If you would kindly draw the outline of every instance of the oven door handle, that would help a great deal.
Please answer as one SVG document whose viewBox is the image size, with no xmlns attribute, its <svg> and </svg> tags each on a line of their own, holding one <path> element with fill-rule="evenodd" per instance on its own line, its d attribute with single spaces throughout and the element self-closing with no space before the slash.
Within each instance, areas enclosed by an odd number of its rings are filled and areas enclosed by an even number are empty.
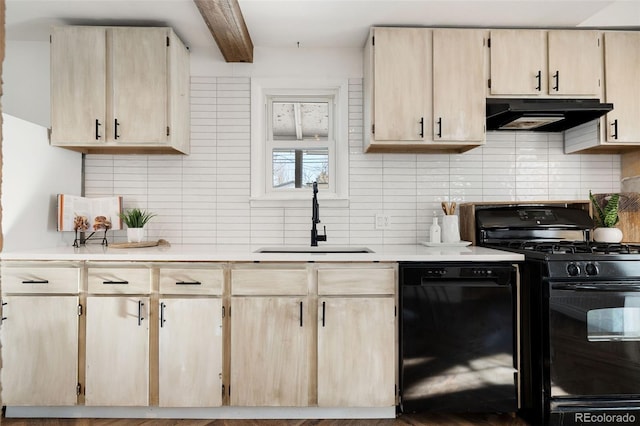
<svg viewBox="0 0 640 426">
<path fill-rule="evenodd" d="M 604 292 L 611 291 L 615 291 L 640 292 L 640 284 L 621 283 L 595 284 L 582 284 L 560 283 L 555 283 L 551 285 L 553 290 L 587 291 L 600 291 Z"/>
</svg>

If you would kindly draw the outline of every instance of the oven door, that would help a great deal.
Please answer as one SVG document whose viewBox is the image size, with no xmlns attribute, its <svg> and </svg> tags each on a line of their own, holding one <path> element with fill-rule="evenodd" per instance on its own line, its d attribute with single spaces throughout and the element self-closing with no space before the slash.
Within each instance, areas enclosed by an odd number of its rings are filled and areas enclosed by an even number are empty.
<svg viewBox="0 0 640 426">
<path fill-rule="evenodd" d="M 549 349 L 551 397 L 578 397 L 582 396 L 612 398 L 624 398 L 633 395 L 640 395 L 640 282 L 630 283 L 606 282 L 608 283 L 551 283 L 549 306 L 549 325 L 550 345 Z"/>
</svg>

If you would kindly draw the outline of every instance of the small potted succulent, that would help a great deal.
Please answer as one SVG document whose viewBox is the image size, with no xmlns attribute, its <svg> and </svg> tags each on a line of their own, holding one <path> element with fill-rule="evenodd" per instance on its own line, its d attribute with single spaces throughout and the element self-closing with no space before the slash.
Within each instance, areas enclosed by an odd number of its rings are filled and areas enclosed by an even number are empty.
<svg viewBox="0 0 640 426">
<path fill-rule="evenodd" d="M 144 227 L 156 214 L 137 208 L 130 209 L 127 209 L 118 215 L 127 226 L 127 238 L 128 242 L 132 243 L 142 242 L 144 235 Z"/>
<path fill-rule="evenodd" d="M 611 194 L 604 198 L 606 202 L 602 207 L 590 190 L 589 197 L 593 206 L 593 215 L 595 227 L 593 237 L 594 240 L 598 242 L 617 243 L 621 242 L 623 237 L 622 231 L 614 226 L 619 222 L 618 210 L 619 206 L 620 194 L 616 193 Z"/>
</svg>

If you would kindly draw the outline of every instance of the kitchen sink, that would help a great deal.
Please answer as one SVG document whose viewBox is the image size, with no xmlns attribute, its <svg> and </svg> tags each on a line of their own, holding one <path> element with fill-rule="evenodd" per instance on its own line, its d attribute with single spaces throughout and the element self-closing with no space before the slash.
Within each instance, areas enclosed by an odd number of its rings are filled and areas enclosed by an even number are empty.
<svg viewBox="0 0 640 426">
<path fill-rule="evenodd" d="M 373 250 L 366 247 L 348 246 L 275 246 L 271 247 L 263 247 L 256 250 L 255 253 L 373 253 Z"/>
</svg>

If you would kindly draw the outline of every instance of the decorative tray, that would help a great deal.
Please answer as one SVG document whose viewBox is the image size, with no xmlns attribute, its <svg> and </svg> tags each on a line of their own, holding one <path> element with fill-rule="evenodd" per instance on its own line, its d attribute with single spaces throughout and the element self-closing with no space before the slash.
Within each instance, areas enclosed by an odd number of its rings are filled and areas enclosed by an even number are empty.
<svg viewBox="0 0 640 426">
<path fill-rule="evenodd" d="M 137 248 L 154 247 L 160 245 L 169 245 L 168 241 L 162 239 L 159 240 L 153 241 L 134 242 L 116 243 L 109 244 L 109 248 Z"/>
</svg>

